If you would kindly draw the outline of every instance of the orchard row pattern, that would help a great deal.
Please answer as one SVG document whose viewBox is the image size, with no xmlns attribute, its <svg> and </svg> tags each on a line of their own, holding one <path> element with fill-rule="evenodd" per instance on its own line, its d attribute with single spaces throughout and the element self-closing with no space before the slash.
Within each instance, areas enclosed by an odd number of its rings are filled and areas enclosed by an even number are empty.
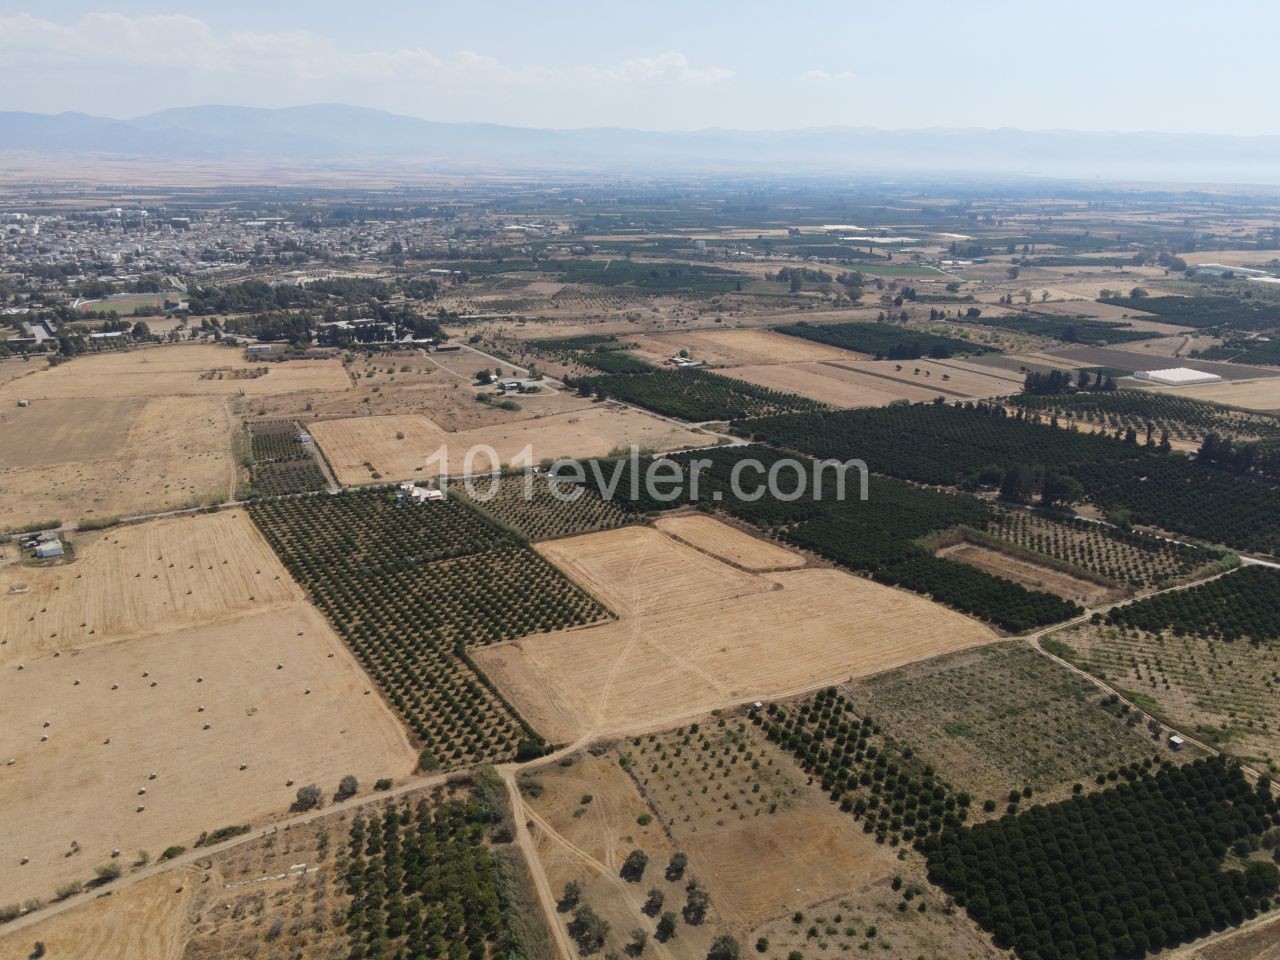
<svg viewBox="0 0 1280 960">
<path fill-rule="evenodd" d="M 803 770 L 818 780 L 830 800 L 863 824 L 863 831 L 892 846 L 938 834 L 944 827 L 958 828 L 968 816 L 969 795 L 955 792 L 928 767 L 916 759 L 911 747 L 901 747 L 885 736 L 871 717 L 858 715 L 847 695 L 835 688 L 828 688 L 797 704 L 769 706 L 751 711 L 752 721 L 760 726 L 768 740 L 783 747 L 794 756 Z"/>
<path fill-rule="evenodd" d="M 999 509 L 988 532 L 1014 545 L 1135 588 L 1162 587 L 1189 576 L 1202 567 L 1219 559 L 1219 554 L 1206 548 L 1172 541 L 1137 531 L 1120 529 L 1073 517 L 1048 516 L 1024 511 Z"/>
<path fill-rule="evenodd" d="M 1280 436 L 1280 420 L 1270 416 L 1243 411 L 1174 394 L 1162 394 L 1136 390 L 1119 390 L 1107 392 L 1083 392 L 1049 395 L 1022 394 L 1011 399 L 1012 405 L 1060 418 L 1069 424 L 1075 421 L 1102 426 L 1112 431 L 1132 428 L 1142 434 L 1151 423 L 1157 433 L 1167 430 L 1171 438 L 1198 443 L 1210 432 L 1235 439 L 1257 439 Z"/>
<path fill-rule="evenodd" d="M 964 340 L 905 328 L 886 323 L 845 323 L 814 325 L 802 322 L 775 327 L 776 332 L 874 356 L 878 359 L 907 360 L 929 357 L 943 360 L 956 354 L 977 354 L 995 351 L 993 347 Z"/>
<path fill-rule="evenodd" d="M 1234 474 L 1131 443 L 1060 428 L 1007 414 L 1003 406 L 971 403 L 956 406 L 934 403 L 891 406 L 880 409 L 783 415 L 735 424 L 735 430 L 755 439 L 822 458 L 862 458 L 873 472 L 927 484 L 973 486 L 985 472 L 1019 466 L 1057 469 L 1082 483 L 1086 499 L 1106 510 L 1127 510 L 1133 521 L 1241 549 L 1272 553 L 1280 548 L 1280 511 L 1274 509 L 1280 487 L 1265 479 Z"/>
<path fill-rule="evenodd" d="M 1258 838 L 1280 820 L 1268 783 L 1253 788 L 1237 767 L 1215 757 L 1141 776 L 1108 790 L 1042 806 L 967 828 L 951 829 L 925 843 L 930 880 L 947 891 L 1002 948 L 1012 948 L 1020 960 L 1070 960 L 1105 957 L 1127 960 L 1190 941 L 1266 911 L 1280 881 L 1280 869 L 1269 861 L 1249 860 L 1242 867 L 1223 868 L 1232 845 Z"/>
<path fill-rule="evenodd" d="M 1241 638 L 1258 644 L 1280 639 L 1280 569 L 1261 566 L 1247 566 L 1209 582 L 1188 589 L 1171 591 L 1131 604 L 1112 608 L 1105 617 L 1108 624 L 1153 632 L 1169 630 L 1176 636 L 1192 635 L 1204 638 L 1212 637 L 1230 642 Z"/>
<path fill-rule="evenodd" d="M 469 660 L 465 647 L 593 622 L 608 616 L 607 611 L 523 542 L 458 499 L 420 505 L 400 505 L 393 490 L 364 490 L 331 497 L 305 497 L 258 502 L 250 513 L 294 577 L 304 585 L 421 741 L 431 760 L 446 766 L 508 758 L 537 748 L 540 740 Z"/>
<path fill-rule="evenodd" d="M 252 457 L 251 478 L 253 493 L 260 496 L 280 496 L 322 490 L 326 485 L 325 475 L 316 460 L 312 447 L 299 440 L 300 428 L 291 421 L 264 421 L 249 424 Z"/>
<path fill-rule="evenodd" d="M 475 797 L 444 799 L 434 805 L 425 798 L 384 805 L 379 815 L 355 817 L 349 836 L 349 856 L 345 868 L 346 888 L 352 899 L 344 919 L 352 956 L 370 960 L 391 960 L 398 957 L 426 957 L 471 960 L 522 955 L 516 911 L 507 894 L 512 880 L 504 875 L 504 867 L 486 841 L 500 815 Z"/>
<path fill-rule="evenodd" d="M 631 374 L 608 374 L 583 378 L 575 381 L 580 389 L 640 406 L 663 415 L 695 422 L 744 419 L 794 411 L 809 411 L 825 409 L 818 401 L 698 370 L 657 370 L 649 373 Z"/>
<path fill-rule="evenodd" d="M 603 499 L 594 488 L 584 484 L 575 488 L 566 483 L 557 486 L 563 496 L 577 495 L 570 501 L 553 494 L 545 473 L 527 474 L 503 474 L 490 496 L 482 480 L 477 484 L 478 492 L 476 503 L 480 510 L 517 532 L 520 536 L 534 542 L 570 535 L 611 529 L 631 522 L 632 516 L 614 501 Z"/>
</svg>

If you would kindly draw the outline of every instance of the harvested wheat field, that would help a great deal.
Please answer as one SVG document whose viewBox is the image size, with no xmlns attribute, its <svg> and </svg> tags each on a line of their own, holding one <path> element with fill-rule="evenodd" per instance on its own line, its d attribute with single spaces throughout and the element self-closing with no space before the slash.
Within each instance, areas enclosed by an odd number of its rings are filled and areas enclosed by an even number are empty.
<svg viewBox="0 0 1280 960">
<path fill-rule="evenodd" d="M 285 812 L 300 784 L 314 782 L 331 792 L 345 773 L 355 774 L 361 782 L 410 773 L 416 757 L 395 717 L 376 695 L 365 693 L 372 685 L 318 612 L 300 602 L 281 608 L 101 646 L 44 655 L 0 669 L 0 756 L 15 762 L 0 768 L 0 808 L 5 809 L 6 829 L 0 837 L 0 903 L 50 894 L 63 882 L 92 879 L 94 868 L 118 849 L 128 856 L 143 848 L 154 856 L 171 844 L 191 845 L 201 832 Z"/>
<path fill-rule="evenodd" d="M 1190 399 L 1229 405 L 1244 409 L 1268 413 L 1280 413 L 1280 377 L 1247 380 L 1226 380 L 1219 382 L 1177 387 L 1155 385 L 1151 381 L 1123 380 L 1123 388 L 1135 387 L 1157 393 L 1170 393 Z"/>
<path fill-rule="evenodd" d="M 237 473 L 230 442 L 234 426 L 225 398 L 206 396 L 179 396 L 144 400 L 38 400 L 0 424 L 0 449 L 21 452 L 12 460 L 0 458 L 0 527 L 13 527 L 58 518 L 68 522 L 85 517 L 129 516 L 227 499 L 234 488 Z M 49 443 L 49 431 L 38 428 L 39 419 L 24 416 L 49 405 L 56 416 L 70 412 L 83 421 L 83 428 L 72 417 L 62 422 Z M 118 419 L 106 422 L 102 416 L 116 414 Z"/>
<path fill-rule="evenodd" d="M 95 960 L 181 960 L 186 942 L 188 923 L 186 913 L 193 876 L 185 872 L 175 872 L 149 878 L 6 935 L 0 927 L 0 960 L 30 960 L 34 941 L 44 941 L 49 958 L 70 958 L 91 957 Z"/>
<path fill-rule="evenodd" d="M 761 329 L 743 328 L 648 334 L 633 340 L 645 352 L 665 358 L 675 355 L 682 349 L 688 350 L 690 357 L 712 364 L 732 366 L 830 360 L 861 360 L 864 355 L 836 347 Z"/>
<path fill-rule="evenodd" d="M 249 612 L 262 612 L 302 601 L 303 595 L 247 515 L 239 510 L 150 521 L 77 536 L 73 561 L 49 566 L 0 566 L 0 664 L 30 659 L 57 650 L 67 653 L 141 636 L 233 619 Z"/>
<path fill-rule="evenodd" d="M 978 544 L 960 543 L 940 549 L 936 555 L 960 562 L 1021 585 L 1029 589 L 1049 592 L 1087 607 L 1118 598 L 1123 592 L 1114 588 L 1073 576 L 1065 572 L 1026 560 Z"/>
<path fill-rule="evenodd" d="M 956 360 L 869 361 L 825 361 L 804 363 L 745 366 L 723 371 L 727 375 L 761 386 L 797 394 L 840 407 L 882 406 L 897 401 L 925 402 L 940 396 L 949 399 L 982 399 L 1021 391 L 1022 381 L 1003 372 Z"/>
<path fill-rule="evenodd" d="M 752 572 L 803 567 L 807 563 L 804 557 L 787 548 L 758 536 L 754 536 L 737 527 L 703 514 L 690 514 L 681 516 L 659 518 L 654 525 L 670 537 L 732 565 Z"/>
<path fill-rule="evenodd" d="M 553 740 L 570 741 L 584 735 L 679 720 L 726 704 L 804 690 L 994 640 L 996 635 L 984 625 L 923 598 L 833 569 L 806 569 L 753 575 L 724 564 L 649 527 L 632 527 L 549 542 L 537 549 L 618 613 L 620 620 L 588 628 L 540 635 L 478 650 L 472 655 L 532 725 Z"/>
<path fill-rule="evenodd" d="M 241 398 L 305 391 L 325 393 L 350 390 L 350 381 L 337 360 L 249 364 L 235 348 L 193 344 L 122 351 L 80 357 L 0 386 L 0 517 L 4 526 L 18 526 L 54 518 L 70 521 L 85 517 L 130 516 L 228 499 L 234 490 L 237 472 L 231 445 L 236 423 L 229 406 Z M 18 399 L 30 400 L 31 407 L 17 408 Z"/>
<path fill-rule="evenodd" d="M 260 396 L 303 391 L 343 391 L 351 389 L 351 383 L 338 359 L 267 363 L 247 361 L 239 348 L 200 344 L 184 344 L 81 356 L 13 383 L 0 385 L 0 408 L 12 407 L 19 395 L 33 401 L 47 399 L 111 398 L 212 395 L 217 396 Z"/>
<path fill-rule="evenodd" d="M 428 469 L 426 460 L 443 448 L 447 451 L 447 468 L 450 474 L 462 474 L 469 451 L 476 449 L 472 470 L 485 473 L 519 458 L 527 446 L 531 448 L 530 464 L 560 457 L 598 457 L 633 444 L 647 450 L 673 450 L 710 445 L 714 438 L 646 413 L 614 405 L 598 405 L 586 410 L 509 422 L 447 433 L 426 417 L 414 415 L 358 418 L 315 422 L 310 429 L 342 484 L 351 484 L 413 479 L 438 472 L 444 464 L 438 459 Z"/>
</svg>

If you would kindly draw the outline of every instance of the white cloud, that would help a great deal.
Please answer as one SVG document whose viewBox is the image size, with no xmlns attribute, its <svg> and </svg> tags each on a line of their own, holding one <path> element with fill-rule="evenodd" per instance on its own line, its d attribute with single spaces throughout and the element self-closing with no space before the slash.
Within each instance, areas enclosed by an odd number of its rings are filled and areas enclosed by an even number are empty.
<svg viewBox="0 0 1280 960">
<path fill-rule="evenodd" d="M 734 74 L 732 70 L 715 66 L 703 68 L 694 67 L 683 53 L 676 51 L 667 51 L 657 56 L 632 59 L 606 68 L 585 68 L 584 73 L 593 80 L 634 84 L 651 83 L 682 83 L 702 85 L 719 83 L 732 78 Z"/>
<path fill-rule="evenodd" d="M 821 69 L 811 69 L 803 74 L 803 79 L 811 81 L 827 82 L 838 81 L 846 81 L 855 79 L 857 74 L 852 71 L 841 71 L 833 72 Z"/>
<path fill-rule="evenodd" d="M 734 73 L 722 67 L 695 67 L 682 52 L 671 51 L 603 66 L 569 67 L 509 64 L 469 49 L 443 54 L 423 48 L 349 50 L 328 36 L 305 30 L 272 33 L 220 32 L 196 17 L 176 14 L 130 16 L 119 13 L 93 13 L 64 24 L 22 13 L 0 17 L 0 64 L 23 65 L 29 77 L 43 68 L 180 68 L 186 72 L 305 82 L 356 80 L 498 87 L 530 87 L 582 81 L 623 86 L 659 84 L 707 85 L 729 79 Z"/>
</svg>

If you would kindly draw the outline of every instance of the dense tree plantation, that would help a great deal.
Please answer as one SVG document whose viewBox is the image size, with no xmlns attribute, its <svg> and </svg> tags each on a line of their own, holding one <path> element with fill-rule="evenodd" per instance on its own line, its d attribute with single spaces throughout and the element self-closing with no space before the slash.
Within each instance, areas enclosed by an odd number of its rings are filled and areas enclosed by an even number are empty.
<svg viewBox="0 0 1280 960">
<path fill-rule="evenodd" d="M 969 814 L 969 795 L 955 792 L 915 756 L 912 748 L 893 743 L 870 717 L 858 714 L 848 696 L 836 688 L 827 688 L 796 704 L 768 706 L 751 712 L 752 721 L 760 727 L 769 740 L 792 753 L 803 770 L 821 783 L 822 790 L 881 843 L 919 842 L 947 828 L 959 828 Z"/>
<path fill-rule="evenodd" d="M 387 804 L 370 816 L 356 815 L 349 836 L 344 882 L 352 899 L 345 919 L 352 960 L 391 960 L 404 957 L 456 960 L 484 960 L 489 957 L 523 958 L 531 955 L 522 930 L 521 905 L 514 902 L 513 887 L 521 880 L 485 840 L 503 831 L 501 813 L 477 790 L 469 796 Z"/>
<path fill-rule="evenodd" d="M 959 354 L 975 354 L 994 352 L 996 348 L 966 340 L 913 330 L 885 323 L 862 323 L 854 322 L 817 325 L 801 322 L 773 327 L 777 332 L 874 356 L 876 359 L 909 360 L 925 357 L 943 359 Z"/>
<path fill-rule="evenodd" d="M 1109 512 L 1125 514 L 1126 519 L 1237 548 L 1272 553 L 1280 548 L 1280 511 L 1275 510 L 1277 487 L 1267 480 L 1238 475 L 1133 443 L 1061 428 L 1006 414 L 1002 406 L 970 403 L 958 406 L 932 403 L 863 410 L 782 415 L 735 424 L 735 430 L 754 439 L 822 458 L 861 457 L 874 472 L 922 483 L 968 486 L 981 481 L 995 483 L 1014 469 L 1032 474 L 1052 469 L 1081 483 L 1084 498 Z"/>
<path fill-rule="evenodd" d="M 1108 624 L 1154 632 L 1170 630 L 1177 636 L 1190 635 L 1217 638 L 1228 642 L 1243 638 L 1257 644 L 1280 639 L 1280 568 L 1247 566 L 1204 584 L 1183 590 L 1172 591 L 1124 606 L 1112 608 L 1105 617 Z"/>
<path fill-rule="evenodd" d="M 256 422 L 249 426 L 252 459 L 251 478 L 252 494 L 262 496 L 280 496 L 324 489 L 326 482 L 324 474 L 313 454 L 312 447 L 298 441 L 299 428 L 291 421 Z"/>
<path fill-rule="evenodd" d="M 634 515 L 621 507 L 617 501 L 605 501 L 593 486 L 584 483 L 580 496 L 570 502 L 553 495 L 545 473 L 531 474 L 517 473 L 502 476 L 492 497 L 477 502 L 478 509 L 513 529 L 521 536 L 533 542 L 574 534 L 610 529 L 633 521 Z M 478 493 L 486 493 L 484 483 L 480 483 Z M 567 495 L 570 489 L 567 484 L 560 491 Z M 533 495 L 526 499 L 526 484 Z"/>
<path fill-rule="evenodd" d="M 1280 305 L 1261 300 L 1243 300 L 1232 297 L 1210 295 L 1189 297 L 1177 296 L 1109 297 L 1098 298 L 1100 302 L 1155 315 L 1162 322 L 1201 329 L 1218 328 L 1240 330 L 1266 330 L 1280 326 Z"/>
<path fill-rule="evenodd" d="M 1160 538 L 1140 531 L 1103 525 L 1080 518 L 1041 511 L 998 510 L 988 532 L 1015 546 L 1055 560 L 1073 568 L 1099 575 L 1115 583 L 1137 588 L 1162 587 L 1190 575 L 1212 563 L 1223 561 L 1222 551 Z"/>
<path fill-rule="evenodd" d="M 1069 424 L 1073 421 L 1102 425 L 1111 431 L 1136 429 L 1145 442 L 1148 423 L 1155 440 L 1166 430 L 1172 438 L 1199 443 L 1210 432 L 1237 439 L 1250 439 L 1280 436 L 1280 419 L 1201 401 L 1175 394 L 1135 390 L 1120 390 L 1112 392 L 1086 392 L 1037 396 L 1024 394 L 1011 398 L 1010 403 L 1020 408 L 1055 417 Z"/>
<path fill-rule="evenodd" d="M 1280 366 L 1280 342 L 1272 338 L 1266 340 L 1235 338 L 1199 353 L 1204 359 L 1236 362 L 1238 363 Z"/>
<path fill-rule="evenodd" d="M 1131 329 L 1120 323 L 1103 321 L 1081 317 L 1061 317 L 1024 315 L 986 316 L 980 322 L 985 325 L 1069 343 L 1096 345 L 1116 344 L 1148 339 L 1152 336 L 1150 332 Z"/>
<path fill-rule="evenodd" d="M 955 561 L 934 557 L 930 550 L 916 541 L 928 535 L 962 525 L 985 529 L 993 513 L 984 501 L 966 494 L 927 490 L 891 478 L 870 476 L 867 501 L 859 497 L 859 473 L 852 469 L 847 476 L 845 499 L 838 499 L 833 473 L 827 473 L 822 499 L 815 498 L 811 485 L 801 497 L 789 501 L 766 495 L 754 500 L 735 497 L 731 480 L 734 467 L 741 459 L 758 461 L 761 468 L 741 471 L 742 492 L 746 497 L 783 454 L 760 445 L 711 449 L 679 455 L 675 461 L 709 460 L 712 465 L 699 474 L 699 503 L 712 504 L 787 541 L 879 581 L 919 592 L 1014 633 L 1070 618 L 1082 612 L 1079 607 L 1051 593 L 1029 590 L 1015 583 Z M 666 502 L 651 499 L 642 483 L 639 500 L 629 501 L 631 476 L 625 461 L 618 471 L 619 503 L 636 512 L 660 511 L 690 502 L 687 488 L 677 500 Z M 612 477 L 613 462 L 598 463 L 606 482 Z M 794 481 L 794 471 L 787 470 L 779 483 L 787 490 Z"/>
<path fill-rule="evenodd" d="M 429 763 L 456 765 L 538 751 L 542 742 L 471 663 L 465 647 L 592 622 L 608 615 L 600 605 L 517 537 L 458 499 L 415 506 L 399 503 L 393 490 L 364 490 L 331 497 L 307 497 L 262 501 L 250 506 L 251 515 L 291 573 L 310 593 L 424 745 Z"/>
<path fill-rule="evenodd" d="M 1002 948 L 1012 948 L 1021 960 L 1080 960 L 1106 957 L 1127 960 L 1185 943 L 1268 910 L 1280 880 L 1280 871 L 1269 861 L 1226 862 L 1233 844 L 1258 838 L 1280 820 L 1267 782 L 1253 788 L 1238 768 L 1217 757 L 1178 767 L 1165 767 L 1153 776 L 1126 769 L 1130 781 L 1104 791 L 1030 809 L 971 827 L 950 828 L 924 841 L 930 880 L 945 889 Z"/>
<path fill-rule="evenodd" d="M 664 370 L 636 374 L 616 373 L 581 378 L 573 382 L 582 393 L 594 393 L 601 398 L 613 398 L 647 408 L 661 414 L 695 422 L 741 419 L 795 411 L 823 410 L 825 406 L 817 401 L 699 370 Z"/>
</svg>

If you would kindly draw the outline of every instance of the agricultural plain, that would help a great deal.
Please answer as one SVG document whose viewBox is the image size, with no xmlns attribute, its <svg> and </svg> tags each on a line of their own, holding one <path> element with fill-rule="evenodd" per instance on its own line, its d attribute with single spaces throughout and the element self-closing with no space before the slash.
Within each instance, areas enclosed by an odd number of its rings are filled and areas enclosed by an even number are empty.
<svg viewBox="0 0 1280 960">
<path fill-rule="evenodd" d="M 715 438 L 643 412 L 611 405 L 601 405 L 586 410 L 447 433 L 426 417 L 414 415 L 360 418 L 317 422 L 310 429 L 342 484 L 415 479 L 437 474 L 445 463 L 452 475 L 465 470 L 471 450 L 476 452 L 470 463 L 474 472 L 486 473 L 519 459 L 527 446 L 532 451 L 528 464 L 561 457 L 599 457 L 634 444 L 643 449 L 662 451 L 710 445 Z M 445 457 L 428 466 L 428 459 L 435 455 Z"/>
<path fill-rule="evenodd" d="M 651 723 L 673 722 L 730 701 L 777 695 L 871 673 L 941 653 L 991 641 L 996 635 L 982 624 L 919 597 L 832 569 L 799 569 L 757 575 L 733 567 L 648 527 L 630 527 L 541 544 L 540 552 L 620 615 L 618 622 L 526 638 L 477 650 L 474 658 L 530 722 L 551 739 L 569 741 L 584 735 Z"/>
<path fill-rule="evenodd" d="M 316 781 L 331 789 L 348 772 L 365 781 L 410 772 L 415 757 L 405 734 L 327 623 L 309 604 L 244 514 L 229 513 L 160 521 L 103 532 L 87 543 L 72 562 L 38 569 L 4 568 L 5 581 L 25 577 L 28 593 L 0 593 L 5 638 L 0 675 L 0 756 L 14 762 L 0 768 L 0 802 L 12 827 L 0 839 L 0 903 L 53 892 L 59 884 L 92 879 L 96 865 L 146 849 L 154 856 L 171 844 L 191 845 L 199 833 L 284 812 L 299 783 Z"/>
<path fill-rule="evenodd" d="M 238 480 L 231 439 L 237 428 L 234 408 L 252 398 L 300 392 L 309 395 L 348 391 L 352 387 L 338 360 L 299 361 L 268 365 L 248 363 L 239 350 L 211 345 L 183 345 L 86 356 L 0 384 L 0 526 L 13 527 L 48 520 L 128 516 L 229 498 Z"/>
</svg>

